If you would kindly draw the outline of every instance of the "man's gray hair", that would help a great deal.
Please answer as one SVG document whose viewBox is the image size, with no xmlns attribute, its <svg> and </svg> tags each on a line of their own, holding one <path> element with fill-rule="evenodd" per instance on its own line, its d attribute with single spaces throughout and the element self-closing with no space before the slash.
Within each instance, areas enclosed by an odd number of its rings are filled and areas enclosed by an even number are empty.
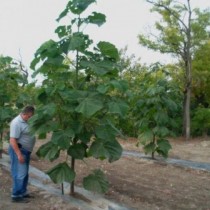
<svg viewBox="0 0 210 210">
<path fill-rule="evenodd" d="M 35 108 L 32 106 L 28 106 L 24 107 L 24 109 L 22 110 L 22 114 L 33 113 L 35 112 Z"/>
</svg>

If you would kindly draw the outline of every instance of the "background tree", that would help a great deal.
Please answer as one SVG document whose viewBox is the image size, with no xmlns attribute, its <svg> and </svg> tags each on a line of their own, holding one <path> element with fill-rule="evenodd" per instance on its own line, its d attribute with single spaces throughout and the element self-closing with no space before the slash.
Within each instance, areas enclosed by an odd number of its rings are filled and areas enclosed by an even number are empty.
<svg viewBox="0 0 210 210">
<path fill-rule="evenodd" d="M 122 99 L 127 87 L 124 81 L 118 80 L 119 71 L 117 63 L 119 56 L 118 51 L 114 45 L 110 43 L 102 41 L 93 47 L 93 41 L 83 31 L 87 24 L 94 24 L 101 26 L 105 21 L 105 15 L 93 11 L 90 15 L 84 16 L 85 11 L 95 0 L 82 1 L 84 0 L 71 0 L 59 17 L 58 21 L 70 14 L 72 18 L 69 25 L 61 25 L 55 31 L 58 35 L 59 41 L 50 40 L 42 44 L 35 54 L 35 57 L 31 64 L 32 69 L 34 69 L 36 74 L 42 74 L 45 78 L 38 94 L 38 98 L 40 105 L 31 121 L 32 128 L 39 136 L 44 138 L 48 132 L 52 134 L 49 142 L 40 147 L 37 153 L 38 155 L 51 161 L 57 159 L 62 151 L 66 154 L 66 159 L 47 172 L 48 174 L 55 183 L 61 183 L 65 181 L 71 183 L 70 193 L 74 195 L 75 165 L 75 160 L 79 159 L 83 160 L 88 157 L 93 157 L 101 160 L 106 159 L 110 162 L 116 161 L 121 157 L 122 149 L 116 138 L 121 134 L 114 124 L 117 117 L 124 117 L 128 107 Z M 98 192 L 105 192 L 108 188 L 108 182 L 102 171 L 98 169 L 93 171 L 91 174 L 83 179 L 83 184 L 86 189 Z M 71 161 L 69 164 L 69 156 Z"/>
<path fill-rule="evenodd" d="M 19 70 L 20 66 L 19 65 L 15 60 L 8 56 L 0 56 L 0 157 L 2 156 L 3 142 L 4 136 L 6 139 L 5 134 L 5 129 L 7 128 L 10 121 L 14 116 L 17 112 L 18 108 L 23 106 L 23 100 L 20 98 L 21 92 L 20 86 L 25 83 L 25 79 L 23 75 L 21 74 Z"/>
<path fill-rule="evenodd" d="M 166 158 L 171 147 L 171 146 L 167 138 L 175 134 L 173 131 L 177 129 L 178 125 L 177 120 L 176 120 L 180 110 L 180 100 L 178 100 L 180 92 L 179 88 L 175 87 L 174 83 L 170 81 L 170 75 L 164 66 L 160 66 L 158 63 L 150 67 L 150 71 L 148 71 L 144 78 L 144 82 L 141 83 L 140 87 L 141 91 L 139 95 L 133 112 L 136 117 L 136 122 L 138 126 L 139 133 L 139 143 L 142 144 L 145 152 L 151 154 L 153 159 L 156 152 L 160 155 Z"/>
<path fill-rule="evenodd" d="M 210 61 L 209 57 L 210 51 L 210 40 L 203 42 L 201 46 L 196 50 L 195 55 L 193 59 L 192 65 L 193 69 L 192 73 L 193 77 L 192 84 L 193 95 L 196 105 L 195 103 L 196 106 L 201 105 L 206 108 L 208 108 L 210 104 Z"/>
<path fill-rule="evenodd" d="M 127 96 L 123 99 L 126 100 L 127 104 L 129 104 L 129 109 L 127 114 L 124 118 L 120 118 L 118 123 L 120 128 L 124 135 L 128 136 L 137 137 L 138 135 L 138 127 L 136 123 L 136 117 L 133 111 L 135 109 L 136 103 L 139 98 L 139 95 L 141 91 L 141 84 L 144 80 L 144 77 L 147 72 L 148 68 L 140 63 L 140 58 L 136 58 L 133 54 L 128 56 L 127 53 L 127 47 L 123 48 L 125 49 L 121 49 L 120 54 L 120 58 L 118 62 L 118 65 L 120 69 L 120 78 L 124 80 L 127 84 L 129 88 L 128 89 L 125 96 Z"/>
<path fill-rule="evenodd" d="M 139 35 L 139 43 L 144 46 L 161 53 L 170 54 L 174 56 L 179 60 L 182 65 L 184 72 L 184 89 L 183 93 L 184 97 L 183 102 L 183 133 L 188 140 L 190 137 L 190 107 L 192 83 L 192 58 L 196 49 L 201 45 L 202 41 L 207 39 L 209 37 L 209 33 L 208 28 L 210 24 L 210 12 L 207 10 L 201 11 L 198 9 L 192 9 L 191 7 L 190 0 L 181 1 L 169 0 L 145 0 L 149 3 L 153 5 L 151 12 L 156 12 L 160 15 L 161 19 L 160 21 L 155 23 L 155 26 L 157 30 L 157 34 L 151 34 L 148 36 L 143 35 Z"/>
<path fill-rule="evenodd" d="M 210 42 L 208 39 L 207 41 L 203 41 L 201 46 L 196 50 L 195 55 L 192 62 L 193 69 L 192 73 L 193 77 L 192 83 L 193 99 L 192 103 L 193 101 L 192 126 L 192 134 L 197 136 L 201 135 L 205 137 L 209 134 L 210 128 L 210 116 L 209 112 L 210 108 L 210 61 L 209 57 L 210 49 Z"/>
</svg>

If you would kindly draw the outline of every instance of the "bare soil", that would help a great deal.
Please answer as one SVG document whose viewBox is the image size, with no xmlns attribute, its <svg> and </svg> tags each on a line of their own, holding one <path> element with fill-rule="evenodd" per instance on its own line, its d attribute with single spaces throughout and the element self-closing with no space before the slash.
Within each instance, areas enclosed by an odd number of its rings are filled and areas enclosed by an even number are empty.
<svg viewBox="0 0 210 210">
<path fill-rule="evenodd" d="M 197 170 L 169 164 L 155 160 L 123 156 L 121 159 L 111 164 L 106 161 L 101 161 L 93 159 L 88 159 L 84 161 L 76 161 L 76 171 L 77 175 L 76 182 L 76 186 L 82 186 L 82 180 L 85 175 L 89 174 L 91 170 L 97 167 L 103 169 L 110 183 L 110 190 L 105 194 L 105 198 L 126 206 L 130 209 L 147 210 L 206 210 L 210 210 L 210 172 L 203 170 Z M 210 163 L 210 139 L 206 138 L 192 139 L 187 142 L 182 138 L 169 140 L 173 148 L 169 153 L 169 157 L 173 158 Z M 62 207 L 50 204 L 49 199 L 46 200 L 42 191 L 30 185 L 30 189 L 35 196 L 35 199 L 31 200 L 30 204 L 21 204 L 15 205 L 16 210 L 22 210 L 27 209 L 35 210 L 50 209 L 48 210 L 65 209 L 73 210 L 77 209 L 66 203 L 62 203 Z M 14 205 L 9 198 L 11 183 L 10 175 L 4 170 L 0 168 L 0 210 L 9 210 L 14 208 Z M 51 163 L 44 160 L 39 160 L 35 153 L 38 147 L 45 142 L 39 140 L 32 155 L 31 165 L 45 171 L 57 163 L 57 161 Z M 142 152 L 142 147 L 136 147 L 137 140 L 130 138 L 127 140 L 120 140 L 121 144 L 125 150 L 129 150 L 133 151 Z M 51 196 L 50 199 L 56 203 L 56 197 Z M 62 154 L 60 159 L 64 158 Z"/>
</svg>

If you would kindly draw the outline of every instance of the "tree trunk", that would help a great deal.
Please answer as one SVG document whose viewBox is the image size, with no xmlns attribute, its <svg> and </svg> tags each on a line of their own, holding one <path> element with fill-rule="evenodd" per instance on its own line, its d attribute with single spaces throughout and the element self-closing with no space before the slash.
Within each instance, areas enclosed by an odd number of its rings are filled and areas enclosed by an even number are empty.
<svg viewBox="0 0 210 210">
<path fill-rule="evenodd" d="M 191 57 L 187 56 L 187 60 L 185 62 L 185 73 L 186 71 L 185 85 L 184 98 L 183 105 L 183 134 L 186 140 L 189 140 L 190 138 L 191 130 L 190 115 L 191 97 L 191 85 L 192 81 L 191 76 Z"/>
<path fill-rule="evenodd" d="M 182 104 L 183 110 L 183 114 L 182 119 L 183 117 L 182 121 L 183 119 L 182 128 L 182 135 L 185 136 L 186 121 L 186 107 L 185 109 L 186 105 L 187 96 L 186 92 L 187 94 L 186 88 L 183 94 L 183 106 Z"/>
<path fill-rule="evenodd" d="M 190 128 L 190 113 L 191 95 L 192 76 L 192 64 L 191 45 L 191 15 L 192 13 L 190 5 L 190 0 L 188 0 L 189 15 L 188 18 L 188 26 L 186 30 L 187 40 L 184 51 L 185 70 L 186 75 L 185 87 L 186 92 L 184 108 L 184 114 L 185 114 L 184 118 L 185 122 L 184 121 L 185 129 L 185 136 L 186 140 L 189 140 L 191 131 Z"/>
<path fill-rule="evenodd" d="M 73 195 L 75 191 L 74 188 L 74 184 L 75 186 L 74 179 L 71 183 L 70 190 L 70 195 Z M 75 167 L 75 158 L 72 157 L 71 162 L 71 167 L 74 171 Z"/>
<path fill-rule="evenodd" d="M 2 158 L 3 148 L 3 132 L 1 132 L 0 137 L 0 160 Z"/>
<path fill-rule="evenodd" d="M 184 135 L 187 141 L 188 140 L 190 139 L 191 128 L 190 130 L 190 105 L 191 91 L 191 87 L 188 87 L 187 90 L 186 94 L 186 98 L 184 110 L 184 114 L 185 114 L 184 118 L 185 122 L 184 121 L 185 125 L 185 131 Z"/>
</svg>

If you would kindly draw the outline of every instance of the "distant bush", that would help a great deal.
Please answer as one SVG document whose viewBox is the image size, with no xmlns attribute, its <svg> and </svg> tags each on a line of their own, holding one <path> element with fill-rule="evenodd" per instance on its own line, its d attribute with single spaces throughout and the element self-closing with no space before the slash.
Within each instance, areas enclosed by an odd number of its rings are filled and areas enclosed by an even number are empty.
<svg viewBox="0 0 210 210">
<path fill-rule="evenodd" d="M 192 134 L 195 136 L 202 136 L 200 135 L 207 136 L 210 132 L 210 108 L 197 107 L 199 108 L 195 109 L 194 115 L 192 119 Z"/>
</svg>

